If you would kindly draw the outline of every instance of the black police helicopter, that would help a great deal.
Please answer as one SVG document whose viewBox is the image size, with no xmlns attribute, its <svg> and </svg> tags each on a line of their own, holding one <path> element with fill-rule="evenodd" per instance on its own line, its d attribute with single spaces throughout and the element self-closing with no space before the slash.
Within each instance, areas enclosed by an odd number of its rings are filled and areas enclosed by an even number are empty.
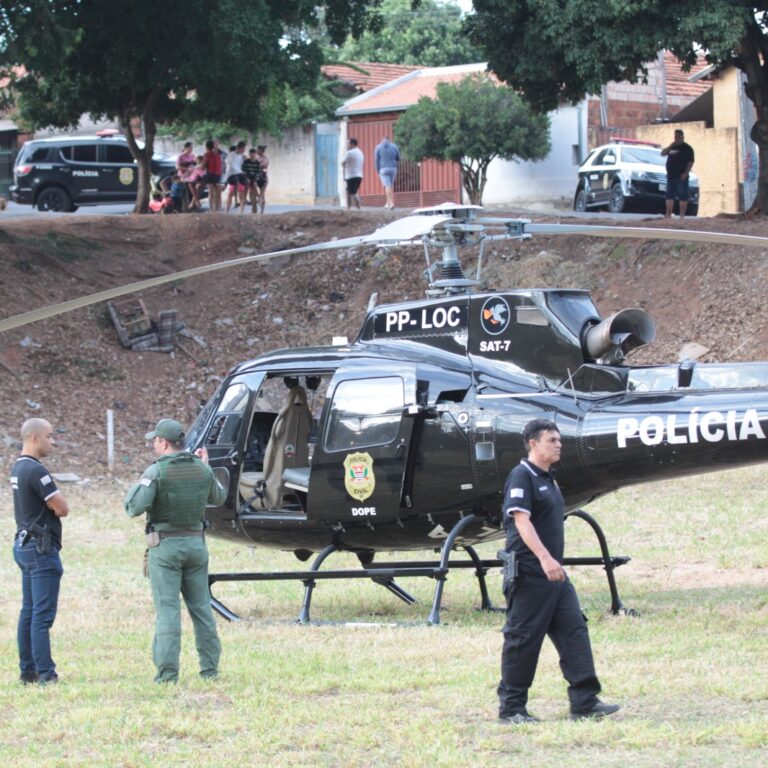
<svg viewBox="0 0 768 768">
<path fill-rule="evenodd" d="M 654 321 L 641 309 L 628 308 L 603 319 L 585 290 L 525 289 L 476 292 L 486 242 L 528 238 L 537 233 L 660 238 L 768 246 L 767 238 L 675 230 L 542 224 L 484 216 L 480 207 L 447 204 L 419 210 L 368 235 L 267 254 L 256 254 L 140 282 L 0 321 L 0 331 L 161 283 L 274 256 L 364 245 L 423 245 L 429 286 L 424 300 L 378 306 L 373 295 L 357 339 L 328 346 L 275 351 L 234 367 L 198 416 L 185 438 L 189 450 L 205 447 L 215 471 L 229 491 L 224 506 L 209 509 L 210 534 L 238 542 L 293 551 L 302 562 L 319 552 L 309 570 L 268 573 L 211 574 L 210 581 L 300 579 L 306 584 L 300 621 L 307 622 L 312 594 L 317 579 L 371 578 L 408 603 L 414 600 L 394 579 L 409 576 L 429 576 L 438 582 L 429 622 L 438 623 L 444 581 L 451 568 L 472 567 L 479 579 L 483 608 L 491 608 L 484 575 L 499 560 L 481 560 L 472 546 L 504 536 L 499 510 L 505 476 L 524 453 L 521 429 L 531 418 L 544 417 L 556 421 L 565 445 L 557 476 L 570 512 L 591 524 L 601 545 L 600 558 L 568 558 L 565 563 L 601 565 L 607 572 L 614 612 L 623 611 L 612 570 L 629 559 L 611 556 L 598 523 L 579 508 L 597 497 L 627 485 L 762 462 L 768 459 L 768 363 L 683 363 L 634 367 L 626 364 L 627 355 L 655 339 Z M 440 550 L 440 561 L 373 562 L 377 551 Z M 320 570 L 323 561 L 336 550 L 357 553 L 361 569 Z M 460 247 L 480 246 L 476 279 L 466 277 L 459 261 Z M 229 619 L 237 616 L 213 597 L 214 608 Z M 457 559 L 457 547 L 465 550 L 470 559 Z"/>
</svg>

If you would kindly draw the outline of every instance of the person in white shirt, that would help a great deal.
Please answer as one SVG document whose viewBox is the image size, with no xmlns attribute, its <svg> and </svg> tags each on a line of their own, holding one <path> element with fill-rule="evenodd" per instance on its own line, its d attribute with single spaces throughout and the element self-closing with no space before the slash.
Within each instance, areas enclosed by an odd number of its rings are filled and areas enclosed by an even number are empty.
<svg viewBox="0 0 768 768">
<path fill-rule="evenodd" d="M 353 204 L 359 209 L 361 208 L 360 199 L 358 192 L 363 177 L 364 159 L 364 155 L 358 146 L 358 142 L 356 138 L 350 138 L 348 141 L 348 149 L 341 164 L 343 169 L 347 193 L 347 207 L 351 209 Z"/>
<path fill-rule="evenodd" d="M 226 164 L 226 171 L 227 177 L 226 182 L 229 187 L 226 210 L 228 213 L 234 199 L 235 206 L 237 206 L 239 201 L 241 214 L 244 210 L 247 197 L 248 180 L 246 176 L 243 172 L 243 162 L 246 145 L 245 141 L 240 141 L 227 157 Z"/>
</svg>

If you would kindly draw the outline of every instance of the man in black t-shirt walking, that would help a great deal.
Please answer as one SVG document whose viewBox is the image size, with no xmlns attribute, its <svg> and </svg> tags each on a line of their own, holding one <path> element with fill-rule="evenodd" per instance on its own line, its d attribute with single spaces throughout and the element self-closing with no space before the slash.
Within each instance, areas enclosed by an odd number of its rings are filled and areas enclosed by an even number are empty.
<svg viewBox="0 0 768 768">
<path fill-rule="evenodd" d="M 544 419 L 536 419 L 525 425 L 522 435 L 529 455 L 509 473 L 505 486 L 502 512 L 507 533 L 506 551 L 516 562 L 517 577 L 505 578 L 504 589 L 507 607 L 501 663 L 501 681 L 497 690 L 500 702 L 499 717 L 503 723 L 520 724 L 539 722 L 527 710 L 528 691 L 533 681 L 543 640 L 548 635 L 557 649 L 563 674 L 569 684 L 568 692 L 572 719 L 600 718 L 618 711 L 619 706 L 603 703 L 598 697 L 601 688 L 595 672 L 588 630 L 574 589 L 563 568 L 564 548 L 564 501 L 550 468 L 560 459 L 561 437 L 555 422 Z"/>
<path fill-rule="evenodd" d="M 25 684 L 36 682 L 43 684 L 57 682 L 56 666 L 51 655 L 49 632 L 56 616 L 60 582 L 63 572 L 59 554 L 62 544 L 62 529 L 61 518 L 66 517 L 69 511 L 68 506 L 52 477 L 40 460 L 48 455 L 53 445 L 53 433 L 51 425 L 43 419 L 35 418 L 26 421 L 21 427 L 22 451 L 13 467 L 11 475 L 16 531 L 13 550 L 14 558 L 22 573 L 22 607 L 19 619 L 17 635 L 20 664 L 20 681 Z"/>
<path fill-rule="evenodd" d="M 679 199 L 679 215 L 681 220 L 685 218 L 689 195 L 689 175 L 695 159 L 693 148 L 684 141 L 684 132 L 678 128 L 674 133 L 674 141 L 668 146 L 661 150 L 661 155 L 667 157 L 666 165 L 667 177 L 666 200 L 666 217 L 670 218 L 673 212 L 675 199 Z"/>
</svg>

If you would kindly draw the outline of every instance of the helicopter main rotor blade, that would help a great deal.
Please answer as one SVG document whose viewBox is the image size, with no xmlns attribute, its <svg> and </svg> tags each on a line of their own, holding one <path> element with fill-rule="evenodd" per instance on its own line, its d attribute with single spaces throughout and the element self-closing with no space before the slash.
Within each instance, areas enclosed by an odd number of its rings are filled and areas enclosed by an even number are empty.
<svg viewBox="0 0 768 768">
<path fill-rule="evenodd" d="M 128 284 L 57 304 L 41 308 L 0 320 L 0 333 L 5 331 L 125 295 L 161 285 L 218 270 L 271 259 L 276 257 L 373 244 L 392 246 L 400 244 L 411 244 L 413 240 L 426 234 L 439 224 L 452 219 L 450 215 L 440 215 L 426 216 L 420 215 L 406 217 L 382 226 L 370 234 L 262 254 L 252 253 L 242 257 L 193 268 Z"/>
<path fill-rule="evenodd" d="M 721 233 L 696 230 L 614 226 L 569 224 L 537 224 L 531 223 L 525 225 L 524 229 L 526 233 L 542 235 L 567 235 L 572 234 L 601 237 L 660 239 L 708 243 L 731 244 L 755 247 L 768 248 L 768 238 L 757 236 Z"/>
<path fill-rule="evenodd" d="M 0 321 L 0 333 L 5 331 L 109 300 L 131 293 L 148 289 L 167 283 L 231 267 L 241 266 L 255 262 L 265 261 L 276 257 L 369 244 L 371 235 L 367 235 L 267 253 L 250 255 L 180 271 L 135 282 L 109 289 L 57 304 L 51 305 L 13 316 Z"/>
<path fill-rule="evenodd" d="M 436 230 L 456 224 L 467 225 L 469 218 L 453 215 L 468 208 L 449 204 L 419 210 L 412 215 L 389 223 L 366 235 L 260 254 L 241 249 L 245 256 L 150 278 L 16 315 L 0 321 L 0 333 L 9 330 L 128 294 L 148 289 L 167 283 L 231 267 L 240 266 L 277 257 L 374 244 L 385 246 L 413 244 Z M 533 224 L 529 220 L 488 217 L 471 217 L 476 225 L 507 230 L 493 235 L 486 235 L 486 239 L 493 240 L 528 237 L 534 234 L 553 235 L 566 235 L 571 234 L 602 237 L 662 239 L 708 243 L 732 244 L 768 248 L 768 237 L 688 230 L 659 229 L 647 227 L 631 227 L 573 224 Z M 513 232 L 509 227 L 517 224 L 517 231 Z"/>
</svg>

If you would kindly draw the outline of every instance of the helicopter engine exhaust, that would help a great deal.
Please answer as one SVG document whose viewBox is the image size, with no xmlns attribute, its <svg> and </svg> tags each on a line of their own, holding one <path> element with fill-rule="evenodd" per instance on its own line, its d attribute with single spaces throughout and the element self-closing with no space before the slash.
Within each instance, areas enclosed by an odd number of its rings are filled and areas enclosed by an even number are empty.
<svg viewBox="0 0 768 768">
<path fill-rule="evenodd" d="M 588 326 L 583 334 L 583 346 L 588 357 L 594 360 L 602 359 L 609 364 L 620 363 L 633 351 L 653 341 L 656 334 L 655 325 L 651 317 L 643 309 L 631 308 L 618 311 L 596 325 Z"/>
</svg>

